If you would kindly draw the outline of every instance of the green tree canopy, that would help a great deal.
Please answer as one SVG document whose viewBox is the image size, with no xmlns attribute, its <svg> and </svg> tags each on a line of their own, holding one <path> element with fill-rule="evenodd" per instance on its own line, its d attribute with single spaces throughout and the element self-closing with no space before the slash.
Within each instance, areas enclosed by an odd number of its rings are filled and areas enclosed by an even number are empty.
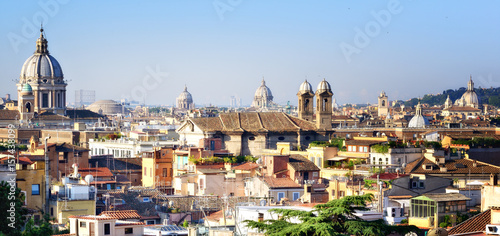
<svg viewBox="0 0 500 236">
<path fill-rule="evenodd" d="M 280 216 L 276 219 L 272 219 L 259 222 L 249 220 L 245 221 L 249 227 L 258 229 L 271 236 L 311 236 L 362 235 L 369 236 L 388 235 L 392 233 L 399 233 L 403 235 L 410 232 L 414 232 L 418 233 L 419 229 L 415 226 L 393 226 L 385 224 L 384 220 L 368 221 L 363 220 L 354 214 L 357 211 L 361 211 L 368 210 L 366 204 L 374 199 L 372 194 L 366 194 L 361 196 L 349 196 L 323 204 L 316 205 L 313 211 L 306 211 L 276 208 L 269 210 Z M 302 223 L 294 223 L 297 220 Z"/>
</svg>

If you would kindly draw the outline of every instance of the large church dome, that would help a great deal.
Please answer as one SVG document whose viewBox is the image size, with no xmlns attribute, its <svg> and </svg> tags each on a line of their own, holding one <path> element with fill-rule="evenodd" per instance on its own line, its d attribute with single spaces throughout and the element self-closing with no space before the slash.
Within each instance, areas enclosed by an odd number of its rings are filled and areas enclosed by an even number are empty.
<svg viewBox="0 0 500 236">
<path fill-rule="evenodd" d="M 255 95 L 256 98 L 260 98 L 265 97 L 269 98 L 269 100 L 272 100 L 273 98 L 271 90 L 266 86 L 264 79 L 263 79 L 261 83 L 261 86 L 256 90 Z"/>
<path fill-rule="evenodd" d="M 194 109 L 194 105 L 191 93 L 190 94 L 187 90 L 187 86 L 185 86 L 184 91 L 178 96 L 176 100 L 177 104 L 177 108 L 186 109 Z"/>
<path fill-rule="evenodd" d="M 41 29 L 40 38 L 37 39 L 36 45 L 36 49 L 35 53 L 26 60 L 21 70 L 20 77 L 21 83 L 27 83 L 40 82 L 47 83 L 49 79 L 53 79 L 55 83 L 64 83 L 63 78 L 63 73 L 60 65 L 58 61 L 52 56 L 50 54 L 48 50 L 48 44 L 43 34 L 43 29 Z M 42 81 L 37 81 L 39 79 Z"/>
<path fill-rule="evenodd" d="M 472 81 L 472 77 L 471 77 L 468 83 L 468 86 L 466 91 L 462 96 L 462 97 L 455 102 L 455 106 L 456 105 L 464 107 L 466 106 L 471 107 L 478 108 L 480 103 L 479 98 L 475 91 L 474 90 L 474 82 Z"/>
<path fill-rule="evenodd" d="M 36 79 L 39 78 L 43 79 L 44 78 L 63 78 L 63 73 L 60 65 L 55 58 L 48 54 L 34 54 L 26 60 L 22 68 L 21 72 L 21 76 L 27 79 L 32 78 Z"/>
</svg>

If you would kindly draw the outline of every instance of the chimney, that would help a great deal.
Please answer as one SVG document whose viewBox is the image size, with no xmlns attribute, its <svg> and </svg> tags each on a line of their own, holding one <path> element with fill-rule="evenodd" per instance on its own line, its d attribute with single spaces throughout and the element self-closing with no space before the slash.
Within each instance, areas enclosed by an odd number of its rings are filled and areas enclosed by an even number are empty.
<svg viewBox="0 0 500 236">
<path fill-rule="evenodd" d="M 477 167 L 477 161 L 475 160 L 473 160 L 473 167 Z"/>
<path fill-rule="evenodd" d="M 491 175 L 490 173 L 490 185 L 492 186 L 496 186 L 498 183 L 498 177 L 497 175 L 492 173 Z"/>
</svg>

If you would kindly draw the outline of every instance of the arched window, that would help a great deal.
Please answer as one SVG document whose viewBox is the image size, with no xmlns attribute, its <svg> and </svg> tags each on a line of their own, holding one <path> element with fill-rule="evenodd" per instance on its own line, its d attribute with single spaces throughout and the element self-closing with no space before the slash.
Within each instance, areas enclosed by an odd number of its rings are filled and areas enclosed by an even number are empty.
<svg viewBox="0 0 500 236">
<path fill-rule="evenodd" d="M 323 101 L 323 103 L 322 110 L 325 111 L 326 111 L 326 104 L 328 103 L 328 99 L 325 98 Z"/>
<path fill-rule="evenodd" d="M 25 106 L 26 108 L 26 112 L 29 113 L 31 112 L 31 103 L 29 102 L 27 102 Z"/>
<path fill-rule="evenodd" d="M 385 100 L 382 100 L 382 102 L 381 106 L 385 106 Z"/>
</svg>

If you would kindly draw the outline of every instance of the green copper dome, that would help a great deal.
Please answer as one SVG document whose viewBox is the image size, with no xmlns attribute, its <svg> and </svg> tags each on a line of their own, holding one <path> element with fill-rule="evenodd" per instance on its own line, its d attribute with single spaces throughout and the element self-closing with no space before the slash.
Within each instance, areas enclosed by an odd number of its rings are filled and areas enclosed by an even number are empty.
<svg viewBox="0 0 500 236">
<path fill-rule="evenodd" d="M 32 88 L 31 85 L 30 85 L 27 83 L 23 85 L 22 92 L 32 92 Z"/>
</svg>

